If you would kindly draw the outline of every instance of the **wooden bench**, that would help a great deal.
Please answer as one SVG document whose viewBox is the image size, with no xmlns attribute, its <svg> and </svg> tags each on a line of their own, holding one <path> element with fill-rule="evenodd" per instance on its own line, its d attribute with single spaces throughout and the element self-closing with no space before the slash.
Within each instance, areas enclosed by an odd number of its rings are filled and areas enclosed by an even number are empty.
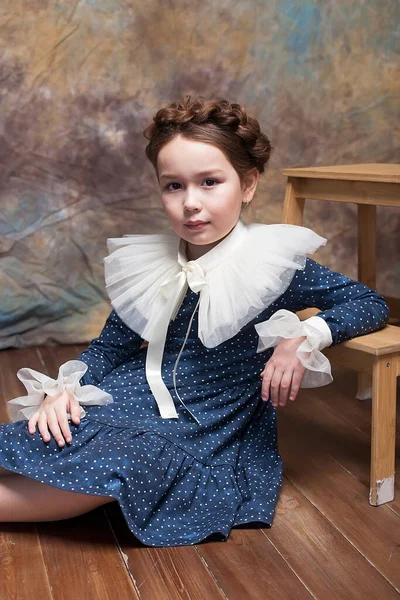
<svg viewBox="0 0 400 600">
<path fill-rule="evenodd" d="M 331 348 L 326 348 L 323 352 L 330 361 L 334 362 L 363 374 L 372 379 L 372 414 L 371 437 L 370 488 L 369 500 L 370 504 L 376 506 L 389 502 L 394 499 L 395 449 L 396 421 L 396 400 L 397 376 L 400 376 L 400 328 L 392 325 L 386 327 L 373 333 L 357 337 Z M 299 319 L 304 319 L 317 313 L 317 309 L 307 309 L 298 313 Z"/>
<path fill-rule="evenodd" d="M 302 226 L 305 200 L 351 203 L 357 205 L 358 215 L 358 280 L 376 290 L 376 206 L 400 207 L 400 164 L 373 164 L 342 165 L 285 169 L 281 172 L 287 176 L 287 180 L 282 222 Z M 394 500 L 394 473 L 396 406 L 396 378 L 400 373 L 400 328 L 389 325 L 381 331 L 359 337 L 330 349 L 326 349 L 326 354 L 331 360 L 358 371 L 358 398 L 362 400 L 367 389 L 372 389 L 372 437 L 371 444 L 370 503 L 375 506 Z M 392 317 L 400 318 L 400 299 L 385 296 Z"/>
</svg>

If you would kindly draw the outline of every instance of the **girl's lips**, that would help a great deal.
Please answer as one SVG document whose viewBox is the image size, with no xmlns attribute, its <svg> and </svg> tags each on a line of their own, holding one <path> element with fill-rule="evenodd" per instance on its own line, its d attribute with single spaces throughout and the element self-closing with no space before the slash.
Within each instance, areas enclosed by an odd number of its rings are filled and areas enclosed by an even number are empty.
<svg viewBox="0 0 400 600">
<path fill-rule="evenodd" d="M 192 223 L 186 223 L 185 226 L 192 230 L 196 230 L 204 228 L 208 223 L 206 222 L 196 222 Z"/>
</svg>

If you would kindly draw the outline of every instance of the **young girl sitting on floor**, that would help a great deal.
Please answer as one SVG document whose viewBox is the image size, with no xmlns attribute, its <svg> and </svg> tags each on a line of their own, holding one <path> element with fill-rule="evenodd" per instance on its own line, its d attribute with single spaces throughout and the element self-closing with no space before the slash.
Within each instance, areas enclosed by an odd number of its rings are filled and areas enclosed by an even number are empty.
<svg viewBox="0 0 400 600">
<path fill-rule="evenodd" d="M 105 260 L 106 286 L 113 309 L 101 333 L 78 358 L 61 365 L 57 381 L 27 367 L 17 373 L 29 393 L 8 403 L 13 423 L 0 425 L 0 521 L 38 521 L 66 519 L 116 499 L 131 531 L 147 546 L 194 545 L 212 534 L 225 541 L 234 526 L 254 521 L 271 525 L 282 479 L 282 462 L 277 449 L 276 407 L 296 398 L 299 387 L 323 386 L 331 381 L 330 366 L 320 349 L 383 327 L 389 314 L 386 303 L 376 292 L 305 257 L 327 241 L 307 228 L 287 225 L 242 224 L 241 209 L 251 201 L 270 154 L 270 142 L 257 123 L 240 105 L 188 97 L 159 110 L 145 133 L 149 142 L 145 152 L 156 170 L 163 206 L 172 231 L 161 235 L 130 235 L 109 240 L 109 255 Z M 322 312 L 301 323 L 295 313 L 307 307 L 318 307 Z"/>
</svg>

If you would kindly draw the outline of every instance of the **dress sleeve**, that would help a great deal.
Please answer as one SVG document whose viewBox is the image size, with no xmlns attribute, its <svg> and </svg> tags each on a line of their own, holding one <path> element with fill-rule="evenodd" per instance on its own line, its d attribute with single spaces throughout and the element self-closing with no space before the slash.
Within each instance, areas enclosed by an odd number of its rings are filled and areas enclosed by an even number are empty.
<svg viewBox="0 0 400 600">
<path fill-rule="evenodd" d="M 384 327 L 388 320 L 389 314 L 389 308 L 383 297 L 362 283 L 353 280 L 340 273 L 335 272 L 307 257 L 305 269 L 297 271 L 287 291 L 289 302 L 291 297 L 294 304 L 294 312 L 305 308 L 314 307 L 320 309 L 317 317 L 324 320 L 330 330 L 332 338 L 332 346 L 357 336 L 367 334 Z"/>
<path fill-rule="evenodd" d="M 136 353 L 142 345 L 143 339 L 126 325 L 120 318 L 114 310 L 113 310 L 109 316 L 102 331 L 99 336 L 91 341 L 87 349 L 82 352 L 77 359 L 85 363 L 88 367 L 87 371 L 80 381 L 84 384 L 99 384 L 106 375 Z"/>
<path fill-rule="evenodd" d="M 86 414 L 83 405 L 106 405 L 113 402 L 112 396 L 96 386 L 111 371 L 139 350 L 143 340 L 122 322 L 116 313 L 112 310 L 99 337 L 92 340 L 89 346 L 77 359 L 69 361 L 60 366 L 57 380 L 52 379 L 46 375 L 29 368 L 23 368 L 18 371 L 17 376 L 24 385 L 27 391 L 27 395 L 12 399 L 8 403 L 9 416 L 13 422 L 31 418 L 36 411 L 46 395 L 58 395 L 64 390 L 71 392 L 80 405 L 80 417 L 83 418 Z"/>
<path fill-rule="evenodd" d="M 385 300 L 375 291 L 363 284 L 331 270 L 308 258 L 304 270 L 297 271 L 290 285 L 281 299 L 283 308 L 274 313 L 269 320 L 255 325 L 259 338 L 258 353 L 275 346 L 283 339 L 302 337 L 306 338 L 297 349 L 297 356 L 306 369 L 301 387 L 316 387 L 328 384 L 332 381 L 330 362 L 321 352 L 323 348 L 337 344 L 354 337 L 369 333 L 383 327 L 388 320 L 389 310 Z M 301 322 L 295 312 L 310 307 L 317 308 L 322 312 Z"/>
</svg>

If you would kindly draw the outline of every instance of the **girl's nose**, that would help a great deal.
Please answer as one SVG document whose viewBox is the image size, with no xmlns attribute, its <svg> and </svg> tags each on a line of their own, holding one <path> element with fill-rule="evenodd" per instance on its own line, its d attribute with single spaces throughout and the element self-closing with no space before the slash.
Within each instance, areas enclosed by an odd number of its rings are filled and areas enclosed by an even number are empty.
<svg viewBox="0 0 400 600">
<path fill-rule="evenodd" d="M 184 209 L 188 211 L 199 210 L 201 209 L 201 203 L 199 198 L 198 195 L 195 190 L 190 190 L 188 189 L 185 196 L 184 203 Z"/>
</svg>

